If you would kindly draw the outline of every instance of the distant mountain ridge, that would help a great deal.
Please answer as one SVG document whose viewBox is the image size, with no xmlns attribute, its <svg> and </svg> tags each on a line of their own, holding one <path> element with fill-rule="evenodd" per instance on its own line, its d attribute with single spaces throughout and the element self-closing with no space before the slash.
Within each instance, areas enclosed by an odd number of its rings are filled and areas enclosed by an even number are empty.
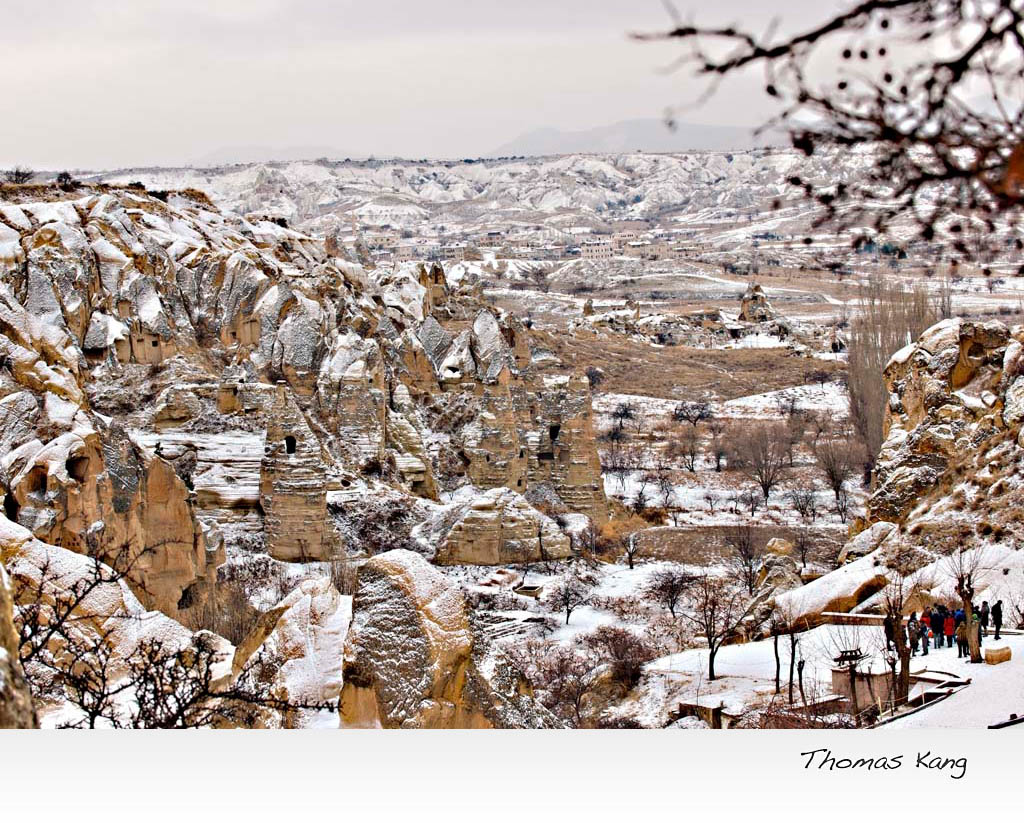
<svg viewBox="0 0 1024 823">
<path fill-rule="evenodd" d="M 311 145 L 276 148 L 271 146 L 250 145 L 246 146 L 224 146 L 195 159 L 195 165 L 201 167 L 213 167 L 232 164 L 263 163 L 277 161 L 287 162 L 294 161 L 314 160 L 325 157 L 333 159 L 348 157 L 360 157 L 364 155 L 341 152 L 337 148 L 321 145 Z"/>
<path fill-rule="evenodd" d="M 542 128 L 527 132 L 500 146 L 488 155 L 493 157 L 512 156 L 541 156 L 582 153 L 654 152 L 659 153 L 705 150 L 746 150 L 758 147 L 783 144 L 781 136 L 773 134 L 755 136 L 751 128 L 685 123 L 678 123 L 671 129 L 663 120 L 647 118 L 627 120 L 583 130 L 566 131 L 553 128 Z"/>
</svg>

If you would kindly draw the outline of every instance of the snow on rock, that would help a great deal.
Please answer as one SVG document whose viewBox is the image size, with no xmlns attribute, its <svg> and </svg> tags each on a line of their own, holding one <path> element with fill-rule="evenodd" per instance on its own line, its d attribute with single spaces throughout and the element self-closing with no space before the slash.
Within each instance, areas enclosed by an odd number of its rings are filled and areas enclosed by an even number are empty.
<svg viewBox="0 0 1024 823">
<path fill-rule="evenodd" d="M 427 728 L 543 728 L 561 725 L 558 719 L 523 692 L 515 675 L 496 657 L 477 652 L 465 601 L 458 585 L 414 552 L 396 549 L 374 557 L 361 567 L 353 605 L 354 616 L 346 644 L 341 703 L 342 727 Z"/>
<path fill-rule="evenodd" d="M 352 615 L 352 597 L 340 595 L 328 579 L 316 578 L 302 581 L 286 598 L 261 616 L 256 627 L 235 650 L 232 665 L 236 676 L 253 657 L 263 655 L 273 666 L 275 673 L 269 692 L 278 699 L 306 703 L 335 703 L 341 695 L 344 646 Z M 306 726 L 324 723 L 336 725 L 337 719 L 331 711 L 324 711 L 319 718 L 311 717 L 297 722 L 295 718 L 283 718 L 284 723 Z"/>
<path fill-rule="evenodd" d="M 567 558 L 571 553 L 570 541 L 553 520 L 532 507 L 522 496 L 504 487 L 479 492 L 467 487 L 458 491 L 453 501 L 438 510 L 436 514 L 419 532 L 419 537 L 431 546 L 437 546 L 435 561 L 440 564 L 468 564 L 501 565 Z"/>
<path fill-rule="evenodd" d="M 343 726 L 363 726 L 448 728 L 471 725 L 461 695 L 473 642 L 462 592 L 419 555 L 406 550 L 395 550 L 373 557 L 361 567 L 353 605 L 354 617 L 345 652 L 344 683 L 341 701 Z"/>
<path fill-rule="evenodd" d="M 91 585 L 98 563 L 87 556 L 39 541 L 26 529 L 0 516 L 0 559 L 13 579 L 22 583 L 26 592 L 32 595 L 41 589 L 44 601 L 65 595 L 72 586 L 88 589 L 73 609 L 71 630 L 82 636 L 85 642 L 101 641 L 113 653 L 112 672 L 116 678 L 123 676 L 127 659 L 143 641 L 158 641 L 170 648 L 184 648 L 193 643 L 194 633 L 159 611 L 147 611 L 133 593 L 123 578 Z M 217 654 L 212 675 L 214 683 L 225 683 L 230 679 L 233 648 L 226 640 L 206 632 Z M 42 718 L 44 727 L 77 720 L 75 710 L 68 704 L 48 704 Z M 111 570 L 99 563 L 100 572 L 109 580 L 112 575 Z"/>
</svg>

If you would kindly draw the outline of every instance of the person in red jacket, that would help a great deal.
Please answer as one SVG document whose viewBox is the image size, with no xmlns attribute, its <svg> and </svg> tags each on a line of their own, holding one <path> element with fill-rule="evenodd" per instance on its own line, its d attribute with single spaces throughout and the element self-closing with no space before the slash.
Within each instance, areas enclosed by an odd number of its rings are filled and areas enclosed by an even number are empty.
<svg viewBox="0 0 1024 823">
<path fill-rule="evenodd" d="M 947 641 L 947 645 L 951 648 L 953 644 L 953 640 L 955 629 L 955 622 L 953 613 L 948 610 L 944 621 L 943 628 Z"/>
<path fill-rule="evenodd" d="M 923 655 L 928 655 L 929 649 L 930 614 L 926 607 L 922 614 L 919 621 L 920 625 L 921 649 Z"/>
</svg>

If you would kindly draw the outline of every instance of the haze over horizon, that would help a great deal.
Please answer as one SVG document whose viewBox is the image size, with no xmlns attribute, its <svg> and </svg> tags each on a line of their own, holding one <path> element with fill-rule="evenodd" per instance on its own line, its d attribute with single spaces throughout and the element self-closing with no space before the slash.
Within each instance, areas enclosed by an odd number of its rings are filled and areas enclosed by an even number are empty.
<svg viewBox="0 0 1024 823">
<path fill-rule="evenodd" d="M 666 29 L 672 20 L 659 0 L 544 3 L 534 0 L 516 3 L 445 0 L 430 4 L 337 2 L 265 0 L 218 2 L 145 0 L 117 9 L 96 0 L 46 0 L 8 9 L 0 37 L 0 76 L 21 79 L 4 88 L 5 108 L 12 113 L 0 142 L 0 165 L 25 164 L 38 168 L 106 169 L 131 166 L 194 164 L 254 148 L 286 157 L 299 149 L 328 148 L 334 156 L 477 157 L 537 130 L 576 132 L 603 128 L 623 121 L 660 118 L 668 106 L 695 100 L 701 90 L 685 73 L 664 71 L 679 54 L 673 43 L 637 44 L 628 33 Z M 761 79 L 753 76 L 720 92 L 700 108 L 681 111 L 678 120 L 697 125 L 753 129 L 770 113 L 761 94 Z M 770 21 L 769 13 L 737 0 L 724 0 L 709 12 L 723 20 Z M 791 19 L 819 5 L 800 0 L 784 11 Z M 679 5 L 683 18 L 696 10 Z"/>
</svg>

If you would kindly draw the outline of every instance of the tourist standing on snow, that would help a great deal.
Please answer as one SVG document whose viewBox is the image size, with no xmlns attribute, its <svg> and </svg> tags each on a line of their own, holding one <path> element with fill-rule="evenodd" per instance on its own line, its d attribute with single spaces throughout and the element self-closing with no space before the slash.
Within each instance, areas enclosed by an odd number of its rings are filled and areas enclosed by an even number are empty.
<svg viewBox="0 0 1024 823">
<path fill-rule="evenodd" d="M 952 612 L 947 610 L 945 616 L 943 623 L 944 634 L 946 635 L 947 641 L 947 645 L 952 649 L 954 642 L 954 635 L 956 626 L 954 616 Z"/>
<path fill-rule="evenodd" d="M 927 655 L 929 651 L 930 614 L 926 608 L 922 613 L 919 623 L 919 630 L 921 641 L 921 649 L 923 655 Z"/>
<path fill-rule="evenodd" d="M 992 607 L 991 612 L 991 616 L 995 632 L 994 636 L 995 640 L 1000 640 L 1000 631 L 1002 624 L 1002 601 L 998 600 Z"/>
<path fill-rule="evenodd" d="M 907 636 L 912 656 L 916 655 L 920 631 L 920 627 L 916 612 L 912 612 L 907 624 Z"/>
<path fill-rule="evenodd" d="M 986 599 L 982 604 L 979 615 L 980 619 L 981 635 L 986 637 L 989 623 L 990 613 L 989 605 Z"/>
<path fill-rule="evenodd" d="M 966 622 L 960 622 L 956 627 L 955 634 L 958 650 L 958 658 L 962 658 L 968 656 L 967 626 Z"/>
</svg>

